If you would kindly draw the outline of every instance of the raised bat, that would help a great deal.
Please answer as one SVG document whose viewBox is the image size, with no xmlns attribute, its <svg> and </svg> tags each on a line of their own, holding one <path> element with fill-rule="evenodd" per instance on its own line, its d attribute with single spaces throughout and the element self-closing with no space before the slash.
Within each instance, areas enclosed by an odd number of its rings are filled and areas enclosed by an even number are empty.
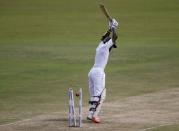
<svg viewBox="0 0 179 131">
<path fill-rule="evenodd" d="M 99 4 L 101 10 L 106 17 L 110 22 L 112 22 L 112 18 L 107 10 L 103 4 Z"/>
</svg>

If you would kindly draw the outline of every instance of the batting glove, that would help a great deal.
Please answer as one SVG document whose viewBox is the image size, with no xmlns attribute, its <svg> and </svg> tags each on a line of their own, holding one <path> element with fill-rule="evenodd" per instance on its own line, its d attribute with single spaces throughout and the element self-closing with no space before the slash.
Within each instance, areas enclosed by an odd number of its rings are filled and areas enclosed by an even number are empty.
<svg viewBox="0 0 179 131">
<path fill-rule="evenodd" d="M 117 21 L 113 18 L 111 24 L 112 22 L 111 28 L 117 29 L 118 25 L 119 25 Z"/>
</svg>

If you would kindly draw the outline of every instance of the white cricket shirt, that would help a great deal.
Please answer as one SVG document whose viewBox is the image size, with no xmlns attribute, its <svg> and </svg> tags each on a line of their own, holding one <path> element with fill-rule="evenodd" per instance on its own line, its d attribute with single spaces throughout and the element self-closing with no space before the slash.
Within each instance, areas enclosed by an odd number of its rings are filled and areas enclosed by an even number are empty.
<svg viewBox="0 0 179 131">
<path fill-rule="evenodd" d="M 105 69 L 107 62 L 108 62 L 109 52 L 110 47 L 113 46 L 113 43 L 111 38 L 109 41 L 105 43 L 105 44 L 101 41 L 96 49 L 95 62 L 93 67 Z"/>
</svg>

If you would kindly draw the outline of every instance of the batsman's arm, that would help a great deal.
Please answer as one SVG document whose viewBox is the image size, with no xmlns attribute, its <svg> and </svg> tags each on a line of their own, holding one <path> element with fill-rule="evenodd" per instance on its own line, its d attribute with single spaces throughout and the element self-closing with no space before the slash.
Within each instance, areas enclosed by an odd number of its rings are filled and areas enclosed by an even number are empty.
<svg viewBox="0 0 179 131">
<path fill-rule="evenodd" d="M 109 28 L 101 38 L 101 41 L 105 41 L 103 40 L 110 36 L 111 32 L 111 30 Z"/>
<path fill-rule="evenodd" d="M 115 28 L 111 28 L 112 36 L 112 40 L 114 44 L 114 48 L 118 47 L 115 45 L 116 43 L 117 38 L 118 40 L 118 36 Z"/>
</svg>

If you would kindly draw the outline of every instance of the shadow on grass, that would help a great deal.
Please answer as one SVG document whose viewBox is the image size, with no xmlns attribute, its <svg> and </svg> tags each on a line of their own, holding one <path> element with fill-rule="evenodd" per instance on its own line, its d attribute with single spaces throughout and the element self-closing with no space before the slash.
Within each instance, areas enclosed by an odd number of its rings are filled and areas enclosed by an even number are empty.
<svg viewBox="0 0 179 131">
<path fill-rule="evenodd" d="M 66 118 L 48 118 L 50 119 L 46 119 L 42 121 L 51 122 L 59 122 L 68 123 L 68 119 Z M 90 124 L 91 123 L 92 125 L 93 122 L 91 120 L 83 119 L 82 123 L 83 121 L 83 124 L 88 124 L 86 123 Z M 78 120 L 77 121 L 78 123 Z"/>
</svg>

